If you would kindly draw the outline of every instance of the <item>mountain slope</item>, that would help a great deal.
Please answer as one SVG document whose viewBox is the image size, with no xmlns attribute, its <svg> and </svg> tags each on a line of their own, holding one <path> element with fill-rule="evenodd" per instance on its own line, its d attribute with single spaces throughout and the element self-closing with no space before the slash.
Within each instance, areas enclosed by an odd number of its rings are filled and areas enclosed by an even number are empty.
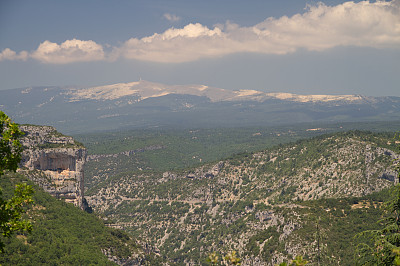
<svg viewBox="0 0 400 266">
<path fill-rule="evenodd" d="M 328 237 L 324 240 L 327 261 L 332 260 L 343 265 L 351 265 L 354 247 L 350 244 L 355 233 L 377 227 L 376 223 L 383 215 L 379 207 L 388 192 L 378 193 L 392 186 L 395 174 L 392 167 L 393 160 L 399 158 L 395 151 L 397 145 L 390 135 L 354 131 L 346 133 L 337 133 L 279 146 L 258 153 L 241 154 L 220 162 L 206 165 L 188 171 L 138 174 L 122 173 L 106 180 L 91 189 L 88 201 L 98 211 L 104 213 L 111 223 L 145 239 L 160 249 L 161 254 L 180 264 L 201 263 L 213 250 L 223 253 L 233 249 L 237 250 L 247 265 L 273 265 L 295 254 L 308 254 L 312 260 L 316 252 L 314 235 L 317 220 L 321 219 L 321 228 Z"/>
<path fill-rule="evenodd" d="M 150 82 L 142 80 L 138 82 L 116 84 L 98 87 L 86 88 L 37 87 L 2 91 L 2 96 L 0 100 L 0 108 L 11 116 L 18 123 L 50 124 L 67 134 L 121 128 L 138 128 L 160 126 L 200 127 L 222 127 L 290 124 L 292 123 L 320 121 L 380 121 L 400 120 L 400 97 L 368 97 L 357 95 L 298 95 L 286 93 L 269 93 L 252 90 L 243 90 L 235 91 L 210 87 L 203 85 L 168 85 Z"/>
<path fill-rule="evenodd" d="M 92 214 L 88 214 L 69 203 L 55 199 L 37 186 L 33 185 L 35 190 L 33 206 L 28 209 L 27 214 L 33 225 L 32 234 L 20 234 L 9 239 L 5 239 L 5 253 L 0 256 L 0 263 L 6 265 L 91 265 L 95 264 L 106 265 L 113 265 L 126 263 L 128 265 L 138 265 L 142 263 L 154 261 L 155 257 L 146 255 L 141 243 L 123 231 L 106 227 L 103 221 Z M 29 182 L 23 175 L 10 173 L 0 179 L 0 185 L 6 198 L 11 194 L 16 183 Z"/>
</svg>

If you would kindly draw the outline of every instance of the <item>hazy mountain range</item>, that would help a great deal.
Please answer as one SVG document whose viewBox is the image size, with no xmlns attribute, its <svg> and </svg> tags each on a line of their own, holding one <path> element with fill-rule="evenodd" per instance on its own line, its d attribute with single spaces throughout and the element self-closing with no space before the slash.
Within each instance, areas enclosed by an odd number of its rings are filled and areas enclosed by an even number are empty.
<svg viewBox="0 0 400 266">
<path fill-rule="evenodd" d="M 130 128 L 164 126 L 180 127 L 251 126 L 264 126 L 305 122 L 370 121 L 381 121 L 400 120 L 400 97 L 368 97 L 360 95 L 299 95 L 287 93 L 269 93 L 253 90 L 240 90 L 236 91 L 211 87 L 203 85 L 168 85 L 141 80 L 137 82 L 122 83 L 90 88 L 66 87 L 33 87 L 1 91 L 0 104 L 0 109 L 4 111 L 19 123 L 45 124 L 54 126 L 63 132 L 72 133 L 123 128 Z"/>
</svg>

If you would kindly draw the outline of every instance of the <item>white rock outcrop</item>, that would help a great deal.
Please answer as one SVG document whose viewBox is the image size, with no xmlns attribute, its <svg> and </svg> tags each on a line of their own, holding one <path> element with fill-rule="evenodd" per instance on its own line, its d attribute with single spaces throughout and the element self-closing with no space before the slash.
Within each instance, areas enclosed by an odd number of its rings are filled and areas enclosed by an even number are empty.
<svg viewBox="0 0 400 266">
<path fill-rule="evenodd" d="M 53 127 L 45 126 L 40 126 L 24 125 L 19 127 L 26 135 L 20 140 L 24 148 L 21 163 L 21 171 L 25 172 L 29 178 L 53 196 L 59 198 L 83 208 L 84 194 L 84 165 L 86 160 L 87 152 L 85 148 L 71 137 L 65 136 L 56 131 Z"/>
</svg>

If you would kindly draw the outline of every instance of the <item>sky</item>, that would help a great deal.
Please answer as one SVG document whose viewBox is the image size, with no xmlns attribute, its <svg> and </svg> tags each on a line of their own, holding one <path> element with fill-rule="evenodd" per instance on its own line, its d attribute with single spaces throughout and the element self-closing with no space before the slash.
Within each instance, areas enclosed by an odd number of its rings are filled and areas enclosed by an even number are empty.
<svg viewBox="0 0 400 266">
<path fill-rule="evenodd" d="M 360 94 L 370 96 L 400 96 L 400 0 L 384 1 L 355 1 L 325 0 L 321 2 L 312 0 L 245 0 L 120 0 L 116 1 L 96 0 L 35 0 L 0 0 L 0 90 L 34 86 L 71 86 L 86 87 L 136 81 L 140 79 L 168 84 L 200 84 L 233 90 L 252 89 L 270 92 L 285 92 L 301 94 Z"/>
</svg>

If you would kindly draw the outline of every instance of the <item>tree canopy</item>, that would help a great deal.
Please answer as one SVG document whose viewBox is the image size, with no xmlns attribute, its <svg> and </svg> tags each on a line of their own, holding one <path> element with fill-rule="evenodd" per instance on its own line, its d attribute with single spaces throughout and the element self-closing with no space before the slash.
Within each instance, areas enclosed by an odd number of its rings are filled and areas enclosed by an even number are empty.
<svg viewBox="0 0 400 266">
<path fill-rule="evenodd" d="M 0 189 L 0 232 L 3 237 L 10 237 L 14 232 L 23 231 L 32 231 L 32 225 L 29 221 L 22 218 L 22 214 L 24 213 L 24 206 L 32 203 L 32 196 L 34 192 L 32 187 L 24 183 L 16 185 L 14 195 L 10 200 L 3 199 L 1 188 Z M 19 128 L 4 112 L 0 111 L 0 178 L 2 178 L 6 170 L 13 171 L 15 172 L 21 159 L 22 147 L 19 140 L 23 133 Z M 0 237 L 0 252 L 2 252 L 4 248 L 4 243 Z"/>
</svg>

